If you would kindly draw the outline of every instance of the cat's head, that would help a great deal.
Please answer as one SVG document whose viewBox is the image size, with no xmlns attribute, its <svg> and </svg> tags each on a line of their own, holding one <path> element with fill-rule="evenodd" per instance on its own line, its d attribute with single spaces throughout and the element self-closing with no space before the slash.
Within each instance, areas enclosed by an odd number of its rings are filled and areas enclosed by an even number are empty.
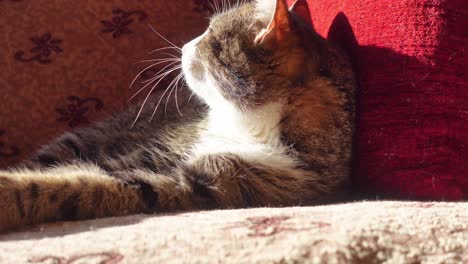
<svg viewBox="0 0 468 264">
<path fill-rule="evenodd" d="M 185 77 L 190 88 L 212 108 L 230 105 L 241 111 L 248 111 L 256 107 L 271 103 L 281 102 L 287 99 L 294 87 L 317 75 L 319 70 L 318 61 L 318 56 L 311 53 L 311 45 L 304 40 L 310 36 L 312 32 L 300 17 L 309 14 L 306 1 L 299 0 L 289 9 L 285 0 L 258 0 L 250 3 L 244 4 L 212 17 L 209 27 L 204 33 L 183 47 L 182 65 Z"/>
</svg>

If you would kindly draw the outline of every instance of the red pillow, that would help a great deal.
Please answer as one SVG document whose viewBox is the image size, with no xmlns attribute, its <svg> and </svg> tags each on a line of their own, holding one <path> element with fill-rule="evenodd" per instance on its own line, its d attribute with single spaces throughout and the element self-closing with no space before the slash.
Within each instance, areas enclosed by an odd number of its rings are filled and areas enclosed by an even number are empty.
<svg viewBox="0 0 468 264">
<path fill-rule="evenodd" d="M 468 66 L 466 55 L 468 39 L 468 16 L 466 0 L 371 0 L 349 1 L 309 0 L 309 5 L 314 26 L 320 34 L 341 44 L 351 55 L 355 62 L 360 85 L 356 141 L 356 154 L 354 176 L 357 187 L 382 197 L 393 198 L 450 200 L 468 199 L 468 82 L 465 76 Z"/>
</svg>

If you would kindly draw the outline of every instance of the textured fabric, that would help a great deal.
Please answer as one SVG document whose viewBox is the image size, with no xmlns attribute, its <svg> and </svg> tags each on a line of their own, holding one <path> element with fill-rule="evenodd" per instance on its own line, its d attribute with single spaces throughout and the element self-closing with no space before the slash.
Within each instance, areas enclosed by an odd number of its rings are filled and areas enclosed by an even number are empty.
<svg viewBox="0 0 468 264">
<path fill-rule="evenodd" d="M 170 216 L 136 216 L 40 226 L 29 231 L 0 236 L 0 263 L 143 263 L 400 263 L 468 263 L 468 203 L 364 202 L 359 203 L 312 207 L 250 209 L 187 213 Z"/>
<path fill-rule="evenodd" d="M 315 0 L 309 1 L 315 26 L 322 35 L 338 42 L 350 53 L 356 64 L 360 86 L 357 127 L 355 179 L 359 188 L 387 197 L 449 200 L 468 199 L 468 80 L 465 72 L 468 67 L 467 49 L 468 37 L 468 2 L 464 0 L 397 0 L 393 1 L 379 0 L 342 1 Z"/>
</svg>

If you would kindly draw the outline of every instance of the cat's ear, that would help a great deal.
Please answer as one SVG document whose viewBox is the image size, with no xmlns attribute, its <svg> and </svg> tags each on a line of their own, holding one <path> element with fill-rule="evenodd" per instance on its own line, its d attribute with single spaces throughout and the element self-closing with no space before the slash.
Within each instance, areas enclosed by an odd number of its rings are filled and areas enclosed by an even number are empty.
<svg viewBox="0 0 468 264">
<path fill-rule="evenodd" d="M 276 5 L 275 9 L 274 14 L 267 28 L 262 30 L 255 38 L 255 44 L 263 46 L 271 46 L 282 42 L 286 40 L 287 36 L 290 34 L 291 30 L 292 23 L 287 4 L 285 0 L 276 0 Z"/>
<path fill-rule="evenodd" d="M 312 21 L 310 15 L 310 10 L 309 8 L 306 0 L 296 0 L 290 8 L 289 10 L 293 13 L 295 14 L 306 22 L 310 25 L 312 25 Z"/>
</svg>

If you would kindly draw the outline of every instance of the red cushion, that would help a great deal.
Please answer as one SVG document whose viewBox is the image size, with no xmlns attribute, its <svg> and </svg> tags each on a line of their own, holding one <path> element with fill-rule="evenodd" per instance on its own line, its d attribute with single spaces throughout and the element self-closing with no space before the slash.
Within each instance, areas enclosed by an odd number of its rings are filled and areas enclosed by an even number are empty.
<svg viewBox="0 0 468 264">
<path fill-rule="evenodd" d="M 466 0 L 371 0 L 349 1 L 309 0 L 314 26 L 320 34 L 338 42 L 351 54 L 355 62 L 360 83 L 356 144 L 356 158 L 354 175 L 357 186 L 385 197 L 416 199 L 458 200 L 468 198 L 468 82 L 465 75 L 468 65 L 466 54 L 468 39 L 468 15 Z"/>
</svg>

